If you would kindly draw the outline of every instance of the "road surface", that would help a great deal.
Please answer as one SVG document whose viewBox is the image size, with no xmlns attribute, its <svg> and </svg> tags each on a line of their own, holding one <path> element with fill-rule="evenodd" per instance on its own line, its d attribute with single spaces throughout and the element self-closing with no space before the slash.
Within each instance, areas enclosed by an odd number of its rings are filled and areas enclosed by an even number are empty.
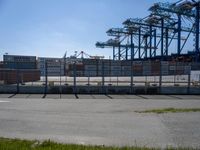
<svg viewBox="0 0 200 150">
<path fill-rule="evenodd" d="M 82 144 L 104 145 L 127 146 L 131 146 L 136 145 L 154 147 L 179 146 L 184 147 L 200 147 L 200 112 L 159 114 L 143 114 L 135 113 L 136 110 L 143 110 L 155 108 L 164 108 L 168 107 L 181 108 L 200 108 L 200 96 L 176 95 L 161 96 L 147 95 L 93 95 L 48 95 L 43 100 L 42 95 L 18 95 L 0 94 L 0 137 L 31 139 L 35 139 L 40 140 L 49 139 L 60 142 Z"/>
</svg>

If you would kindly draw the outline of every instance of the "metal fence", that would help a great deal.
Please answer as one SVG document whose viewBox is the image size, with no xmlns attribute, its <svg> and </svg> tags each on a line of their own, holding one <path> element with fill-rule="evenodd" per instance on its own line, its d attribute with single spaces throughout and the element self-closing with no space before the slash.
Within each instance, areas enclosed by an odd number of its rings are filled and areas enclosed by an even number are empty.
<svg viewBox="0 0 200 150">
<path fill-rule="evenodd" d="M 66 75 L 62 75 L 64 74 L 61 68 L 57 76 L 48 76 L 48 63 L 46 69 L 45 76 L 40 77 L 40 81 L 27 82 L 23 82 L 17 77 L 18 81 L 14 84 L 7 84 L 1 80 L 0 92 L 3 93 L 45 93 L 43 94 L 52 93 L 66 94 L 71 93 L 101 93 L 105 94 L 110 93 L 139 94 L 169 94 L 174 92 L 176 94 L 200 94 L 200 65 L 199 63 L 161 62 L 131 62 L 124 64 L 119 64 L 105 63 L 103 62 L 95 65 L 75 63 L 66 69 Z M 34 78 L 34 76 L 30 74 L 30 78 Z"/>
</svg>

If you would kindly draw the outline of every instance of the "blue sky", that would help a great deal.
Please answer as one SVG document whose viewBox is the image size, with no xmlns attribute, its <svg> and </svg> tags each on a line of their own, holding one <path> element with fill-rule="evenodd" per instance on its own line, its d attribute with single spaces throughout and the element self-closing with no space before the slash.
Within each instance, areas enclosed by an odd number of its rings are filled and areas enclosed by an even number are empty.
<svg viewBox="0 0 200 150">
<path fill-rule="evenodd" d="M 92 55 L 106 55 L 108 57 L 112 55 L 111 49 L 100 49 L 95 47 L 96 41 L 106 41 L 108 38 L 105 32 L 112 27 L 121 27 L 123 22 L 128 18 L 143 17 L 149 14 L 148 9 L 153 3 L 158 2 L 158 0 L 0 0 L 0 54 L 1 56 L 6 53 L 11 54 L 43 56 L 56 57 L 62 57 L 67 50 L 68 56 L 74 54 L 74 51 L 84 51 Z"/>
</svg>

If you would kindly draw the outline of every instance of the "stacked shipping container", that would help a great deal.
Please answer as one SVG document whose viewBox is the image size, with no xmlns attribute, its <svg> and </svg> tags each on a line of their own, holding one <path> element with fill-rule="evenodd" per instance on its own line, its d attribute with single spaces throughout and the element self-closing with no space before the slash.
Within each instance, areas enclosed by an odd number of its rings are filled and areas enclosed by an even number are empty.
<svg viewBox="0 0 200 150">
<path fill-rule="evenodd" d="M 40 71 L 38 70 L 24 70 L 20 69 L 22 70 L 10 69 L 0 69 L 0 81 L 4 83 L 5 84 L 13 84 L 18 83 L 31 82 L 40 80 Z"/>
<path fill-rule="evenodd" d="M 200 70 L 200 64 L 186 63 L 181 62 L 165 61 L 136 61 L 131 62 L 130 60 L 128 61 L 124 60 L 120 61 L 108 60 L 103 60 L 83 59 L 82 63 L 80 68 L 78 63 L 76 66 L 77 76 L 102 76 L 104 73 L 104 76 L 131 76 L 133 73 L 133 76 L 151 76 L 168 75 L 182 75 L 186 74 L 187 75 L 189 74 L 191 70 L 195 69 L 196 70 Z M 73 69 L 73 65 L 70 66 L 68 72 L 70 72 L 69 75 L 72 75 L 74 70 Z"/>
<path fill-rule="evenodd" d="M 4 68 L 13 69 L 35 69 L 37 68 L 36 57 L 37 56 L 28 56 L 12 55 L 5 55 L 3 56 Z"/>
</svg>

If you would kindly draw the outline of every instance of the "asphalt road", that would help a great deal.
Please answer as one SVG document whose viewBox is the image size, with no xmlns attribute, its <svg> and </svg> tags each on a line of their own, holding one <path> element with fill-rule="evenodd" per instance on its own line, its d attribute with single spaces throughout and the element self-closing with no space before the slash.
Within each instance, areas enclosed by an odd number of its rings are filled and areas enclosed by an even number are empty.
<svg viewBox="0 0 200 150">
<path fill-rule="evenodd" d="M 198 112 L 167 114 L 140 114 L 133 112 L 137 110 L 143 110 L 155 108 L 164 108 L 168 107 L 183 108 L 200 108 L 200 96 L 183 96 L 179 95 L 157 96 L 140 95 L 136 96 L 124 95 L 78 95 L 78 99 L 73 95 L 62 95 L 60 100 L 60 95 L 49 95 L 45 99 L 41 99 L 42 95 L 16 95 L 0 94 L 0 137 L 20 138 L 41 140 L 48 139 L 54 140 L 59 142 L 83 144 L 105 145 L 126 146 L 136 145 L 154 147 L 178 146 L 185 147 L 200 147 L 200 113 Z"/>
</svg>

